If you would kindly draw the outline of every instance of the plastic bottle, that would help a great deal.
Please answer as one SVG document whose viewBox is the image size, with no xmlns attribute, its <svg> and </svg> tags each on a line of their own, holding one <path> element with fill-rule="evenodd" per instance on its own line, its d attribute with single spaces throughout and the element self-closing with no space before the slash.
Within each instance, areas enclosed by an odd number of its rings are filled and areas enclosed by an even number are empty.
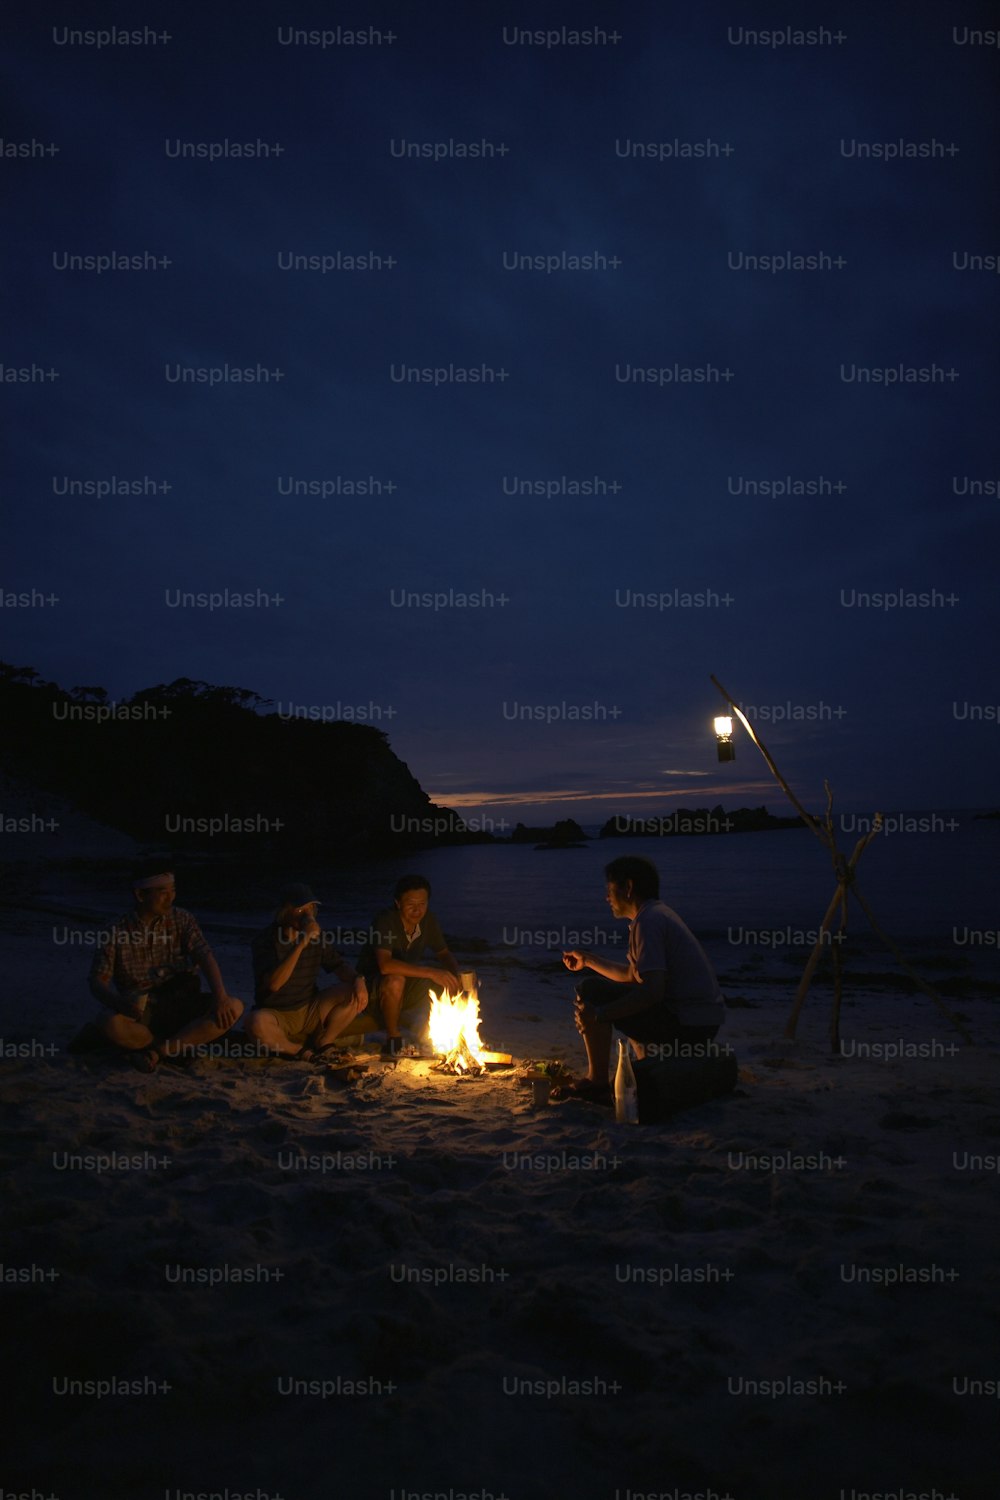
<svg viewBox="0 0 1000 1500">
<path fill-rule="evenodd" d="M 619 1039 L 620 1050 L 614 1085 L 615 1115 L 617 1123 L 638 1123 L 638 1109 L 637 1084 L 632 1065 L 630 1048 L 627 1039 Z"/>
</svg>

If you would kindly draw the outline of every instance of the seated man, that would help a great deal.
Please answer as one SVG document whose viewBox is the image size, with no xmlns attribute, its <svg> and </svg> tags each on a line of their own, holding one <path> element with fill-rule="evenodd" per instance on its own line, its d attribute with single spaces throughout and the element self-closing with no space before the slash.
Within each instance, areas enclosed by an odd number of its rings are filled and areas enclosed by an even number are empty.
<svg viewBox="0 0 1000 1500">
<path fill-rule="evenodd" d="M 231 1028 L 243 1011 L 242 1002 L 227 993 L 217 964 L 193 914 L 174 906 L 176 893 L 173 873 L 160 872 L 139 880 L 134 888 L 135 909 L 115 922 L 106 942 L 95 954 L 89 977 L 90 993 L 111 1012 L 95 1024 L 106 1039 L 129 1053 L 131 1063 L 141 1071 L 153 1072 L 162 1056 L 173 1059 L 203 1043 L 216 1040 Z M 211 986 L 212 999 L 201 993 L 196 967 Z"/>
<path fill-rule="evenodd" d="M 255 986 L 255 1007 L 245 1016 L 244 1031 L 280 1055 L 307 1059 L 320 1056 L 368 1005 L 367 986 L 324 934 L 316 920 L 317 900 L 307 885 L 295 884 L 288 887 L 273 921 L 253 941 L 252 949 Z M 317 980 L 321 969 L 334 975 L 337 982 L 321 990 Z"/>
<path fill-rule="evenodd" d="M 403 1010 L 411 1012 L 419 1024 L 425 1024 L 429 1013 L 429 990 L 457 994 L 461 991 L 460 972 L 436 918 L 429 908 L 430 882 L 422 875 L 408 875 L 398 880 L 394 892 L 394 906 L 379 913 L 372 925 L 372 940 L 361 953 L 359 968 L 367 977 L 372 998 L 378 1000 L 387 1035 L 382 1054 L 393 1056 L 401 1052 L 400 1015 Z M 428 948 L 437 960 L 432 966 L 419 961 Z"/>
<path fill-rule="evenodd" d="M 715 973 L 699 941 L 676 913 L 659 899 L 659 875 L 653 863 L 639 856 L 622 856 L 606 866 L 606 898 L 614 916 L 630 919 L 627 964 L 616 964 L 581 950 L 564 951 L 563 960 L 570 971 L 594 970 L 577 984 L 576 1024 L 583 1037 L 589 1062 L 588 1076 L 565 1092 L 610 1105 L 612 1099 L 608 1070 L 613 1027 L 632 1040 L 639 1058 L 645 1056 L 645 1044 L 673 1042 L 705 1043 L 715 1036 L 724 1019 L 724 1005 Z"/>
</svg>

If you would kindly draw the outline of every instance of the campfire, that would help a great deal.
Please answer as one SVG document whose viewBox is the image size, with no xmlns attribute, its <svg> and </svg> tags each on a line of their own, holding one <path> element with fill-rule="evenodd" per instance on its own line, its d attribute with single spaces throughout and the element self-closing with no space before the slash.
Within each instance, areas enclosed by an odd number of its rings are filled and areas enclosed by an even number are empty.
<svg viewBox="0 0 1000 1500">
<path fill-rule="evenodd" d="M 432 1048 L 439 1059 L 436 1070 L 466 1077 L 485 1075 L 488 1068 L 509 1066 L 512 1060 L 510 1054 L 491 1052 L 484 1048 L 479 1034 L 480 1020 L 478 991 L 474 985 L 454 996 L 430 991 L 429 1035 Z"/>
<path fill-rule="evenodd" d="M 476 1075 L 485 1072 L 484 1051 L 479 1034 L 480 1019 L 478 993 L 473 989 L 453 996 L 443 993 L 430 992 L 429 1036 L 433 1050 L 441 1058 L 440 1071 Z"/>
</svg>

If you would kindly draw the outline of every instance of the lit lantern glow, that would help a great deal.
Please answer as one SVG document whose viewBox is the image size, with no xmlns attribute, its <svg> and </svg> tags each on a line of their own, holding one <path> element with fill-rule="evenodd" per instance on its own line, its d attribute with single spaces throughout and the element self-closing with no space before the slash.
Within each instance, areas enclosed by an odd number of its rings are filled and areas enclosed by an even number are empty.
<svg viewBox="0 0 1000 1500">
<path fill-rule="evenodd" d="M 733 726 L 732 718 L 727 716 L 722 716 L 714 718 L 714 729 L 717 739 L 717 749 L 719 761 L 730 761 L 735 759 L 735 747 L 732 740 Z"/>
</svg>

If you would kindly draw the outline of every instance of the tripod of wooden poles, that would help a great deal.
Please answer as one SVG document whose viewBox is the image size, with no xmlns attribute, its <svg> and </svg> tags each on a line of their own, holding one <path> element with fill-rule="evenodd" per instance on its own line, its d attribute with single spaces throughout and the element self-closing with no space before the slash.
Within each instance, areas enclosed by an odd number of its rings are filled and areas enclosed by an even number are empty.
<svg viewBox="0 0 1000 1500">
<path fill-rule="evenodd" d="M 826 812 L 822 820 L 807 812 L 782 775 L 769 752 L 736 702 L 715 676 L 710 679 L 743 725 L 778 784 L 810 830 L 826 848 L 830 857 L 837 883 L 800 981 L 785 1032 L 786 1038 L 795 1038 L 798 1020 L 824 944 L 830 942 L 833 961 L 834 993 L 830 1032 L 831 1051 L 840 1054 L 840 1019 L 843 985 L 843 947 L 847 934 L 849 894 L 861 908 L 874 932 L 893 954 L 898 964 L 924 994 L 930 997 L 950 1024 L 972 1046 L 973 1038 L 935 989 L 914 972 L 895 943 L 880 927 L 857 885 L 855 875 L 857 863 L 868 845 L 881 830 L 883 821 L 881 812 L 875 812 L 869 831 L 858 840 L 849 857 L 837 847 L 832 814 L 832 790 L 825 780 Z M 839 915 L 837 932 L 831 931 Z"/>
</svg>

